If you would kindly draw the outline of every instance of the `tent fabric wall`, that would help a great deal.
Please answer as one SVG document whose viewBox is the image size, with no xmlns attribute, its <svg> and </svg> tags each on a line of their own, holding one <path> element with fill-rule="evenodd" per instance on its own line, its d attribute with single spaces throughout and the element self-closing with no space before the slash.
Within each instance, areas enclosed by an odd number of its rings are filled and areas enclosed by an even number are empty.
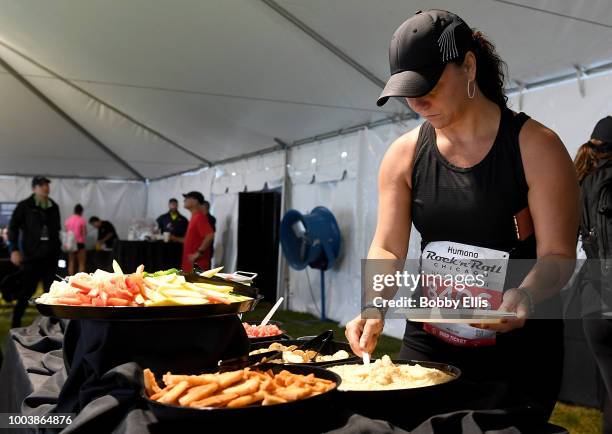
<svg viewBox="0 0 612 434">
<path fill-rule="evenodd" d="M 129 226 L 134 219 L 144 219 L 147 199 L 147 192 L 146 185 L 141 182 L 64 179 L 52 179 L 51 188 L 51 198 L 59 204 L 62 221 L 72 214 L 74 206 L 79 202 L 84 208 L 84 215 L 86 219 L 93 215 L 112 222 L 117 230 L 120 238 L 126 238 Z M 31 178 L 21 177 L 0 177 L 0 201 L 9 202 L 18 202 L 32 194 L 31 183 Z M 88 230 L 90 238 L 96 231 L 89 225 Z"/>
<path fill-rule="evenodd" d="M 360 276 L 360 259 L 363 255 L 355 247 L 359 240 L 359 235 L 354 233 L 358 218 L 357 210 L 352 204 L 356 191 L 356 179 L 312 184 L 300 184 L 292 186 L 291 207 L 305 213 L 310 211 L 315 205 L 323 205 L 330 209 L 336 218 L 343 236 L 341 250 L 334 268 L 325 272 L 326 284 L 326 313 L 327 317 L 343 322 L 349 320 L 350 313 L 359 312 Z M 309 268 L 300 271 L 289 269 L 289 309 L 302 312 L 310 312 L 318 315 L 320 311 L 320 280 L 318 271 Z"/>
<path fill-rule="evenodd" d="M 342 247 L 338 261 L 332 269 L 326 272 L 326 316 L 343 324 L 358 314 L 360 309 L 361 259 L 366 257 L 375 229 L 377 209 L 377 184 L 378 168 L 386 149 L 392 141 L 419 124 L 414 122 L 389 125 L 371 130 L 363 130 L 334 141 L 334 146 L 325 142 L 291 153 L 290 165 L 297 167 L 307 167 L 311 155 L 321 155 L 316 149 L 328 149 L 328 155 L 347 152 L 354 157 L 348 177 L 334 176 L 331 181 L 319 176 L 316 169 L 322 167 L 327 170 L 326 164 L 316 165 L 311 171 L 314 182 L 303 183 L 299 173 L 292 181 L 290 207 L 306 213 L 316 206 L 323 205 L 331 210 L 338 221 L 342 235 Z M 320 279 L 318 271 L 310 269 L 299 271 L 289 269 L 288 309 L 320 315 Z M 390 321 L 385 326 L 385 334 L 400 336 L 403 332 L 403 321 Z M 409 250 L 409 257 L 418 258 L 420 237 L 414 228 Z M 336 171 L 342 173 L 345 169 L 337 166 Z"/>
<path fill-rule="evenodd" d="M 214 253 L 213 264 L 216 266 L 224 266 L 224 271 L 229 272 L 236 271 L 237 251 L 238 217 L 238 193 L 230 193 L 221 195 L 213 195 L 212 203 L 214 204 L 210 211 L 217 217 L 217 225 L 214 243 Z"/>
<path fill-rule="evenodd" d="M 578 82 L 574 80 L 529 91 L 524 94 L 522 110 L 536 120 L 550 128 L 557 133 L 567 148 L 573 159 L 579 146 L 589 139 L 596 122 L 604 117 L 612 114 L 612 74 L 608 73 L 590 77 L 584 80 L 585 97 L 581 96 Z M 514 94 L 508 102 L 515 111 L 519 111 L 519 94 Z"/>
<path fill-rule="evenodd" d="M 183 199 L 182 194 L 191 191 L 199 191 L 203 194 L 205 198 L 209 199 L 211 194 L 214 170 L 206 169 L 201 171 L 150 182 L 148 184 L 148 198 L 146 215 L 150 218 L 156 218 L 160 215 L 168 211 L 168 200 L 175 197 L 179 202 L 179 208 L 183 214 L 187 211 L 181 208 Z"/>
<path fill-rule="evenodd" d="M 288 172 L 293 184 L 302 184 L 338 181 L 346 178 L 353 179 L 357 176 L 358 154 L 358 143 L 355 139 L 355 133 L 319 142 L 290 149 Z"/>
<path fill-rule="evenodd" d="M 237 258 L 238 193 L 244 191 L 257 191 L 266 188 L 275 188 L 281 186 L 284 178 L 285 160 L 285 152 L 279 151 L 234 162 L 203 169 L 197 172 L 175 176 L 160 180 L 149 182 L 148 187 L 148 203 L 146 215 L 150 218 L 155 218 L 161 214 L 167 212 L 167 202 L 172 196 L 182 201 L 182 194 L 194 190 L 202 192 L 211 204 L 211 214 L 217 217 L 217 229 L 214 243 L 215 247 L 214 264 L 222 265 L 228 270 L 234 270 Z M 182 211 L 189 218 L 189 212 Z"/>
<path fill-rule="evenodd" d="M 210 205 L 214 208 L 214 197 L 228 193 L 237 193 L 243 191 L 255 191 L 263 189 L 266 185 L 270 188 L 280 186 L 284 177 L 285 153 L 280 151 L 271 153 L 209 168 L 204 168 L 198 171 L 149 182 L 148 186 L 149 194 L 146 215 L 153 218 L 167 211 L 167 203 L 171 196 L 181 200 L 182 194 L 193 190 L 200 191 L 207 198 L 213 197 Z"/>
</svg>

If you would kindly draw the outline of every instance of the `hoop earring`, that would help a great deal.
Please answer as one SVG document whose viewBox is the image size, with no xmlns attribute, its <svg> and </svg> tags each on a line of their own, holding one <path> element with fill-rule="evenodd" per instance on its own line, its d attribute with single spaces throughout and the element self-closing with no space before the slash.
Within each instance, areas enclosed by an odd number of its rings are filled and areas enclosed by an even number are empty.
<svg viewBox="0 0 612 434">
<path fill-rule="evenodd" d="M 468 97 L 469 99 L 473 99 L 475 95 L 475 80 L 468 80 L 467 85 L 467 91 Z M 473 83 L 472 91 L 470 93 L 470 83 Z"/>
</svg>

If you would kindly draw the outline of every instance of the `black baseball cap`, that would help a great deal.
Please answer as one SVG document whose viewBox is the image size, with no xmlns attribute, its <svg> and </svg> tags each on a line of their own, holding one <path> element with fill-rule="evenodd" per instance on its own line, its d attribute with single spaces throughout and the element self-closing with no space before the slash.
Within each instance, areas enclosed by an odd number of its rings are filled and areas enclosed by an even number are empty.
<svg viewBox="0 0 612 434">
<path fill-rule="evenodd" d="M 595 139 L 607 143 L 612 143 L 612 116 L 608 116 L 598 121 L 591 135 L 591 139 Z"/>
<path fill-rule="evenodd" d="M 204 204 L 205 199 L 204 198 L 203 194 L 197 191 L 193 191 L 183 194 L 183 197 L 186 198 L 192 198 L 196 200 L 201 204 Z"/>
<path fill-rule="evenodd" d="M 41 175 L 38 175 L 33 177 L 31 183 L 33 189 L 35 186 L 47 184 L 51 183 L 51 180 Z"/>
<path fill-rule="evenodd" d="M 458 58 L 463 59 L 466 53 L 474 47 L 473 33 L 471 29 L 458 15 L 442 10 L 432 9 L 418 12 L 398 27 L 394 33 L 390 44 L 389 53 L 390 71 L 391 75 L 377 101 L 378 106 L 384 105 L 390 97 L 418 97 L 426 95 L 434 88 L 443 72 L 446 64 Z"/>
</svg>

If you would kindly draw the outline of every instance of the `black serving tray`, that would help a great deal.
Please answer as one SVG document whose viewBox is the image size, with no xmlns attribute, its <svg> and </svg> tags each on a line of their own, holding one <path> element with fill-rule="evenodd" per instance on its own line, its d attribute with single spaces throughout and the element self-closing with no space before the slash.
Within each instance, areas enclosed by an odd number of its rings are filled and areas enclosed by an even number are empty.
<svg viewBox="0 0 612 434">
<path fill-rule="evenodd" d="M 321 350 L 320 354 L 325 355 L 331 355 L 340 350 L 346 350 L 350 357 L 346 359 L 333 361 L 323 362 L 297 363 L 283 363 L 284 366 L 291 365 L 318 366 L 325 366 L 341 364 L 340 362 L 345 362 L 344 364 L 351 362 L 361 360 L 356 356 L 354 355 L 348 343 L 344 342 L 329 340 Z M 255 343 L 251 343 L 249 350 L 249 353 L 251 351 L 269 347 L 273 342 L 279 342 L 286 346 L 295 345 L 299 346 L 305 343 L 307 341 L 300 339 L 290 339 L 292 340 L 272 341 L 268 341 Z"/>
<path fill-rule="evenodd" d="M 459 368 L 448 364 L 428 361 L 400 360 L 393 360 L 393 364 L 407 364 L 411 365 L 418 364 L 424 367 L 438 369 L 455 377 L 446 383 L 416 388 L 370 391 L 338 391 L 334 398 L 336 403 L 340 407 L 373 419 L 380 419 L 388 421 L 404 429 L 411 429 L 430 417 L 434 415 L 444 413 L 462 408 L 461 396 L 456 394 L 461 372 Z M 348 362 L 340 361 L 329 364 L 325 367 L 354 364 L 362 364 L 361 360 Z"/>
<path fill-rule="evenodd" d="M 227 429 L 248 426 L 254 432 L 258 432 L 265 427 L 277 425 L 280 420 L 289 421 L 293 424 L 304 419 L 304 415 L 320 416 L 327 412 L 341 380 L 338 375 L 322 368 L 306 366 L 269 364 L 262 364 L 253 369 L 264 371 L 270 369 L 276 374 L 284 370 L 297 374 L 308 375 L 312 373 L 319 378 L 333 381 L 337 384 L 335 388 L 327 392 L 300 400 L 276 405 L 264 406 L 257 404 L 239 408 L 195 408 L 164 404 L 148 399 L 143 389 L 140 394 L 159 422 L 189 422 L 206 423 L 205 427 L 215 426 Z"/>
<path fill-rule="evenodd" d="M 233 315 L 252 311 L 263 297 L 256 288 L 236 282 L 231 282 L 218 278 L 206 278 L 193 273 L 185 274 L 186 281 L 197 283 L 201 282 L 231 286 L 235 294 L 251 297 L 252 299 L 230 304 L 212 303 L 197 305 L 158 306 L 112 306 L 81 306 L 34 303 L 41 315 L 46 316 L 67 319 L 87 320 L 120 321 L 192 319 L 228 315 Z"/>
</svg>

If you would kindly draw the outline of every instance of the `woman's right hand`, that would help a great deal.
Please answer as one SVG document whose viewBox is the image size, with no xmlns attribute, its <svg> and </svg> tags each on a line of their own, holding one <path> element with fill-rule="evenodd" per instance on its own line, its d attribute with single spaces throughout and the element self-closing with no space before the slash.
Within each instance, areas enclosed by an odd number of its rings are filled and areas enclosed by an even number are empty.
<svg viewBox="0 0 612 434">
<path fill-rule="evenodd" d="M 378 338 L 382 332 L 384 327 L 384 319 L 366 319 L 359 315 L 346 324 L 345 335 L 353 351 L 357 356 L 362 357 L 362 353 L 365 352 L 372 354 L 377 344 Z"/>
</svg>

